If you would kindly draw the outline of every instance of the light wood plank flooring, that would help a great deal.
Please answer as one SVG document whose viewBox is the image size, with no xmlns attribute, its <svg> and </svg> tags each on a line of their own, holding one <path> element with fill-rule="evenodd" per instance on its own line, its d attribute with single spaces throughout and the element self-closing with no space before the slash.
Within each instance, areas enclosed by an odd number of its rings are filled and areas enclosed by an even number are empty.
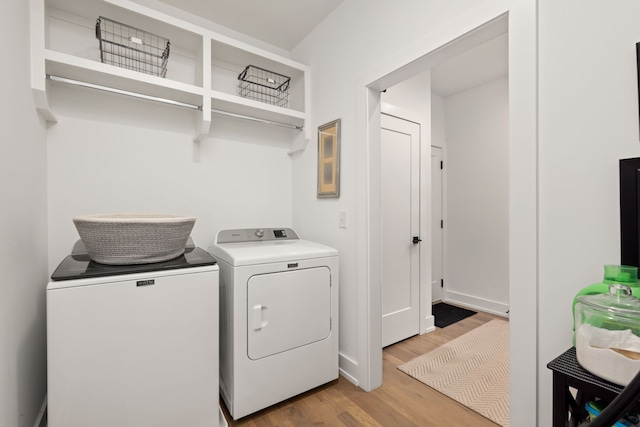
<svg viewBox="0 0 640 427">
<path fill-rule="evenodd" d="M 398 366 L 447 342 L 497 317 L 484 313 L 479 313 L 457 323 L 430 333 L 408 339 L 383 349 L 383 384 L 380 388 L 368 393 L 341 377 L 339 379 L 237 421 L 233 421 L 222 404 L 230 426 L 259 427 L 349 426 L 416 427 L 496 427 L 496 424 L 444 395 L 426 386 L 397 369 Z"/>
</svg>

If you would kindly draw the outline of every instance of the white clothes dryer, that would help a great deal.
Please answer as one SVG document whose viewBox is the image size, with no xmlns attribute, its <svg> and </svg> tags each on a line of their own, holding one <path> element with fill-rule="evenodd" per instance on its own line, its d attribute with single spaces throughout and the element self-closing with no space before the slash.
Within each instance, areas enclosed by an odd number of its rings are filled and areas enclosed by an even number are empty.
<svg viewBox="0 0 640 427">
<path fill-rule="evenodd" d="M 338 378 L 338 253 L 336 249 L 314 242 L 300 239 L 292 229 L 265 229 L 221 230 L 209 251 L 218 262 L 220 270 L 220 392 L 232 417 L 238 419 Z"/>
</svg>

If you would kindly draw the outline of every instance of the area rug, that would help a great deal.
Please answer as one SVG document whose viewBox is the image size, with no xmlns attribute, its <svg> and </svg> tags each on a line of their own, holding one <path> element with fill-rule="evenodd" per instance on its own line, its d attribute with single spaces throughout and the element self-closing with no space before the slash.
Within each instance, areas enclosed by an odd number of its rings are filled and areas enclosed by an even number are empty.
<svg viewBox="0 0 640 427">
<path fill-rule="evenodd" d="M 414 359 L 398 368 L 412 377 L 455 400 L 503 427 L 509 427 L 509 322 L 495 319 L 488 322 L 428 353 Z"/>
<path fill-rule="evenodd" d="M 435 327 L 443 328 L 473 315 L 477 313 L 477 312 L 458 307 L 441 302 L 433 305 L 432 308 L 432 313 L 435 318 Z"/>
</svg>

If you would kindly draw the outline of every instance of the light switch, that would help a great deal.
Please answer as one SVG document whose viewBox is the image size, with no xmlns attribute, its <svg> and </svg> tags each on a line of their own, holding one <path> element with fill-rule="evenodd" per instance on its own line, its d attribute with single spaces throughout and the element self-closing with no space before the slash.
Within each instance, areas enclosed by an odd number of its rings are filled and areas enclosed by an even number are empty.
<svg viewBox="0 0 640 427">
<path fill-rule="evenodd" d="M 345 211 L 339 211 L 339 228 L 347 228 L 347 212 Z"/>
</svg>

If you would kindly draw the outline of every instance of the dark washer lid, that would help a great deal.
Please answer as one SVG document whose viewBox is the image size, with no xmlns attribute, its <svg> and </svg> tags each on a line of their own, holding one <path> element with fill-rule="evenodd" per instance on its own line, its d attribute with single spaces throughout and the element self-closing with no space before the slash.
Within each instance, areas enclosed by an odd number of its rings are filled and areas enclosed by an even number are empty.
<svg viewBox="0 0 640 427">
<path fill-rule="evenodd" d="M 76 251 L 77 244 L 72 254 L 68 256 L 63 260 L 52 274 L 51 279 L 55 281 L 89 278 L 128 274 L 160 271 L 198 267 L 217 264 L 215 259 L 204 250 L 194 246 L 187 246 L 183 255 L 168 261 L 156 263 L 129 265 L 109 265 L 92 262 L 86 252 Z"/>
</svg>

